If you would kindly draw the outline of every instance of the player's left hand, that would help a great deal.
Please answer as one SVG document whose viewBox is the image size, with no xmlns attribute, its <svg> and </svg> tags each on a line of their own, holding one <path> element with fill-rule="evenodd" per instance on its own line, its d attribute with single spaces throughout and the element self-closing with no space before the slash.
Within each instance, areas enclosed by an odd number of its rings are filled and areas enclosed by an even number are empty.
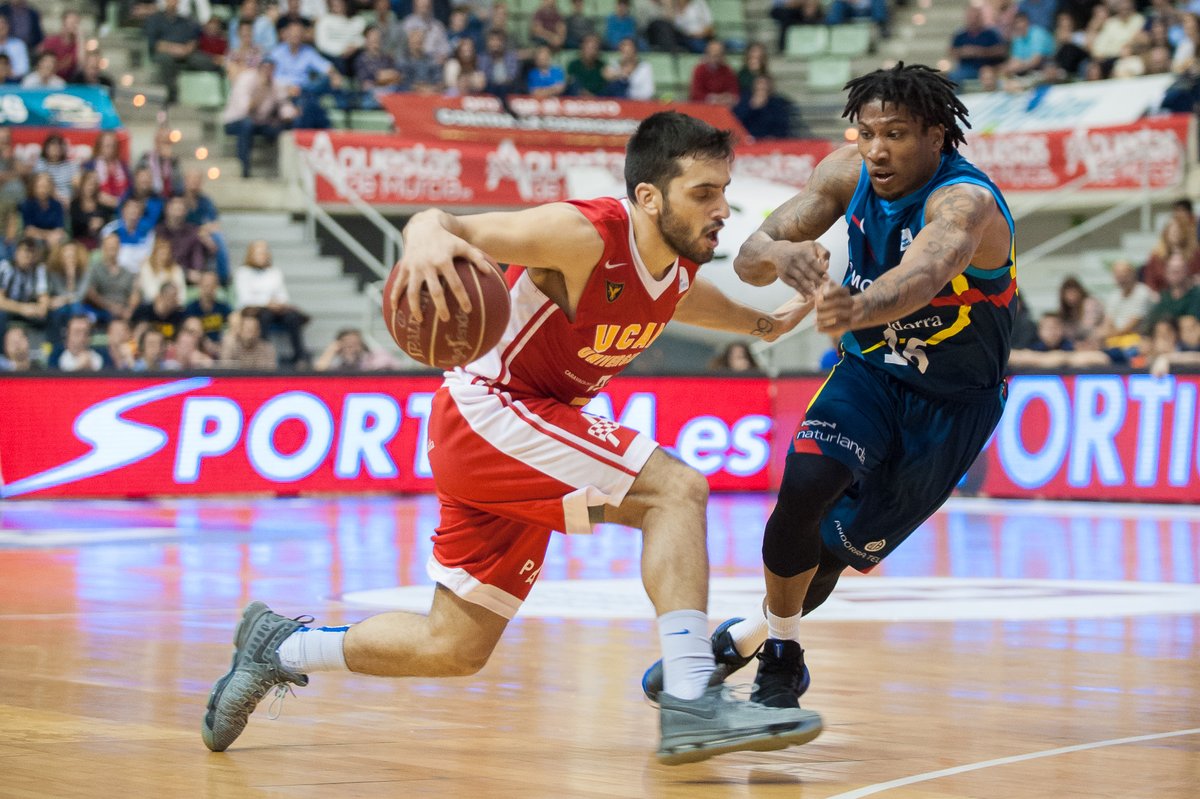
<svg viewBox="0 0 1200 799">
<path fill-rule="evenodd" d="M 824 334 L 838 336 L 852 329 L 854 305 L 853 296 L 847 287 L 840 285 L 835 286 L 830 283 L 819 297 L 816 303 L 816 322 L 818 331 Z"/>
<path fill-rule="evenodd" d="M 776 309 L 770 316 L 770 327 L 759 335 L 765 341 L 772 342 L 794 329 L 813 309 L 813 303 L 800 295 L 796 295 Z"/>
</svg>

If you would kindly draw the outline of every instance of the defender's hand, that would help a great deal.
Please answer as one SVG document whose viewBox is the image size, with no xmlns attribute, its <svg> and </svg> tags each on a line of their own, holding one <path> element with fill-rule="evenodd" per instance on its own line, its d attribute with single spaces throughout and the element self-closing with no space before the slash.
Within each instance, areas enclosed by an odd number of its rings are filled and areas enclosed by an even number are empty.
<svg viewBox="0 0 1200 799">
<path fill-rule="evenodd" d="M 814 241 L 796 242 L 781 241 L 770 245 L 767 257 L 774 265 L 780 279 L 804 297 L 813 298 L 827 280 L 830 259 L 829 252 L 824 246 Z"/>
<path fill-rule="evenodd" d="M 794 329 L 813 309 L 813 303 L 798 295 L 779 306 L 771 315 L 771 326 L 769 331 L 764 332 L 761 336 L 764 341 L 772 342 Z"/>
<path fill-rule="evenodd" d="M 830 335 L 839 336 L 852 329 L 854 306 L 853 296 L 846 286 L 829 286 L 820 296 L 816 304 L 817 322 L 817 328 L 819 332 Z"/>
</svg>

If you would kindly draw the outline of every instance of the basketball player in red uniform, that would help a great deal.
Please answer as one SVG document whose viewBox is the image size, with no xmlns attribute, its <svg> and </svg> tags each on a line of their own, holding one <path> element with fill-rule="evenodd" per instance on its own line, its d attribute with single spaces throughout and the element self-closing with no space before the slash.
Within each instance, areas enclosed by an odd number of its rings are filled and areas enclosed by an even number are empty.
<svg viewBox="0 0 1200 799">
<path fill-rule="evenodd" d="M 311 671 L 344 670 L 383 676 L 472 675 L 482 667 L 540 573 L 551 532 L 588 533 L 595 522 L 613 522 L 643 529 L 642 582 L 656 608 L 663 658 L 660 762 L 682 764 L 730 751 L 775 749 L 806 742 L 821 732 L 820 716 L 809 710 L 772 708 L 732 698 L 721 689 L 707 632 L 706 480 L 701 474 L 665 453 L 646 435 L 582 412 L 582 407 L 659 335 L 670 320 L 773 339 L 794 327 L 810 309 L 797 298 L 770 315 L 733 301 L 698 274 L 699 265 L 712 259 L 728 206 L 724 196 L 733 157 L 729 133 L 673 111 L 644 119 L 626 147 L 627 197 L 548 204 L 527 210 L 458 217 L 433 209 L 415 215 L 407 226 L 396 297 L 407 290 L 412 308 L 422 287 L 429 289 L 440 317 L 448 319 L 443 283 L 466 305 L 465 291 L 451 263 L 460 255 L 485 270 L 492 260 L 512 264 L 507 272 L 513 311 L 503 339 L 487 356 L 452 372 L 436 395 L 429 430 L 429 455 L 442 510 L 428 570 L 437 585 L 429 615 L 387 612 L 348 627 L 310 628 L 252 602 L 238 627 L 233 667 L 212 689 L 202 730 L 207 747 L 222 752 L 240 734 L 258 701 L 273 687 L 306 684 Z"/>
</svg>

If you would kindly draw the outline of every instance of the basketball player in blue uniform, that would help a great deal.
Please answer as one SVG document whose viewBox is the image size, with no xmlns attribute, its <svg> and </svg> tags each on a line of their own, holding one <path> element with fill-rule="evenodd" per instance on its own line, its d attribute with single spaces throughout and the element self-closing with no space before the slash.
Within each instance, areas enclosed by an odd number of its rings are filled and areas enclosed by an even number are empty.
<svg viewBox="0 0 1200 799">
<path fill-rule="evenodd" d="M 1006 395 L 1005 370 L 1016 303 L 1013 219 L 1000 192 L 988 177 L 959 154 L 967 114 L 950 81 L 929 67 L 902 64 L 851 80 L 844 115 L 857 127 L 858 141 L 825 157 L 802 192 L 776 210 L 741 248 L 734 267 L 743 281 L 764 286 L 779 278 L 805 296 L 817 298 L 817 328 L 823 333 L 841 336 L 842 357 L 810 405 L 792 442 L 776 505 L 764 532 L 763 553 L 767 591 L 765 619 L 729 620 L 713 636 L 719 679 L 746 665 L 761 646 L 754 700 L 770 706 L 795 707 L 809 680 L 800 643 L 800 618 L 826 601 L 846 565 L 865 572 L 879 563 L 942 505 L 985 444 L 1001 416 Z M 843 215 L 849 226 L 849 264 L 841 286 L 828 280 L 829 253 L 815 240 Z M 642 682 L 653 701 L 659 682 L 657 663 Z"/>
</svg>

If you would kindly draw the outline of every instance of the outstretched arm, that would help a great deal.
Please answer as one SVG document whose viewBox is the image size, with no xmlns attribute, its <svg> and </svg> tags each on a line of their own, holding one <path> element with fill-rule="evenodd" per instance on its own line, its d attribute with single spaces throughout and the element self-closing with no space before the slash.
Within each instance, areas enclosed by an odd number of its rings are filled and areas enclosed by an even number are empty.
<svg viewBox="0 0 1200 799">
<path fill-rule="evenodd" d="M 745 282 L 755 285 L 767 285 L 779 277 L 802 294 L 811 295 L 820 282 L 828 266 L 828 252 L 813 242 L 827 230 L 848 207 L 858 181 L 862 162 L 855 147 L 843 147 L 828 156 L 819 163 L 804 190 L 775 210 L 743 244 L 734 263 L 737 274 Z"/>
<path fill-rule="evenodd" d="M 818 311 L 817 327 L 823 332 L 837 334 L 850 330 L 886 324 L 926 306 L 947 283 L 966 269 L 979 247 L 992 215 L 1000 212 L 990 192 L 975 184 L 956 184 L 938 190 L 931 195 L 926 205 L 927 224 L 918 234 L 897 267 L 885 272 L 860 294 L 851 295 L 846 287 L 830 288 L 822 298 Z"/>
<path fill-rule="evenodd" d="M 797 297 L 783 304 L 773 312 L 765 312 L 739 302 L 727 296 L 712 282 L 698 277 L 691 289 L 680 301 L 676 309 L 674 320 L 704 328 L 758 337 L 766 341 L 773 341 L 792 329 L 812 310 L 812 304 Z"/>
</svg>

